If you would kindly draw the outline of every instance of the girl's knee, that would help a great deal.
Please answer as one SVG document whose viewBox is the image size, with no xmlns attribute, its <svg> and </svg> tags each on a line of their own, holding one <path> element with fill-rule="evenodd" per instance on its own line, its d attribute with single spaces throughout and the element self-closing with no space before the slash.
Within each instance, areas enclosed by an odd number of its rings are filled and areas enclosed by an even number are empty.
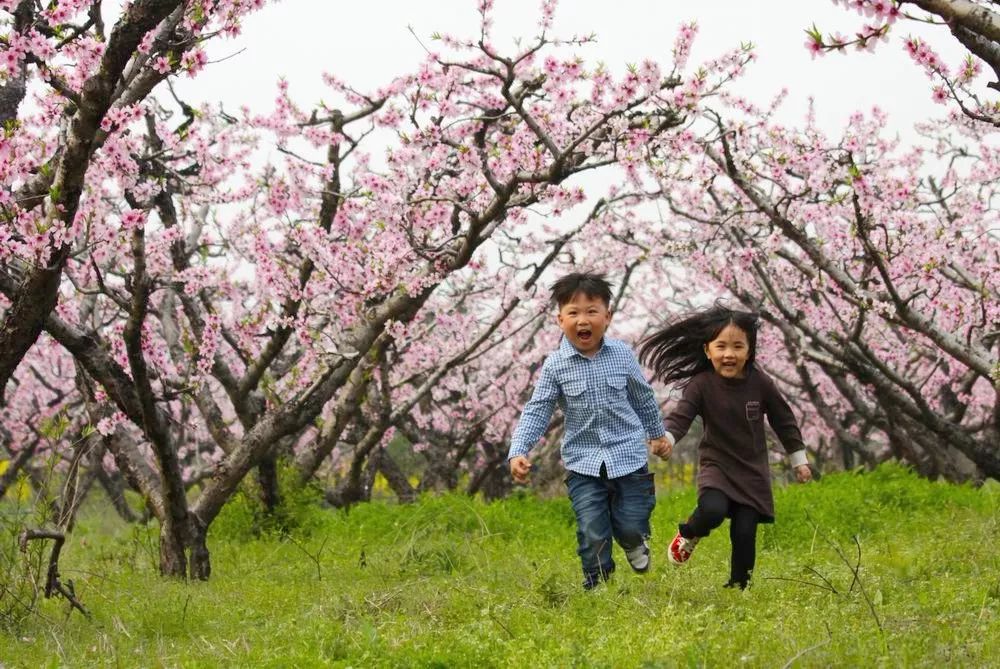
<svg viewBox="0 0 1000 669">
<path fill-rule="evenodd" d="M 718 527 L 725 519 L 727 515 L 727 506 L 724 501 L 720 503 L 720 501 L 710 499 L 699 502 L 698 512 L 704 520 L 704 522 L 712 528 Z"/>
<path fill-rule="evenodd" d="M 716 525 L 721 524 L 722 520 L 727 516 L 729 508 L 729 501 L 725 494 L 718 490 L 710 489 L 704 492 L 699 498 L 698 503 L 698 510 L 707 520 L 711 520 Z"/>
</svg>

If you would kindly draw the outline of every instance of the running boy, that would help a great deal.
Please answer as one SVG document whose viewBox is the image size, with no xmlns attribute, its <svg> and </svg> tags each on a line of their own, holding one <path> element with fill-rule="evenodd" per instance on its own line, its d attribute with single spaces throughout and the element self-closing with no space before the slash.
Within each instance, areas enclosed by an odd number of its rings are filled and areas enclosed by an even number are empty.
<svg viewBox="0 0 1000 669">
<path fill-rule="evenodd" d="M 584 575 L 583 587 L 589 590 L 608 578 L 615 568 L 611 544 L 612 536 L 624 550 L 631 568 L 640 574 L 649 570 L 650 554 L 646 540 L 650 535 L 650 516 L 655 504 L 653 476 L 648 469 L 647 439 L 658 453 L 669 453 L 659 406 L 632 350 L 624 342 L 604 336 L 613 315 L 610 310 L 611 286 L 600 273 L 573 273 L 560 278 L 552 287 L 552 298 L 558 306 L 557 322 L 563 333 L 559 347 L 546 358 L 532 396 L 524 408 L 511 442 L 508 458 L 512 476 L 516 482 L 526 483 L 531 466 L 527 454 L 545 433 L 556 405 L 562 410 L 565 426 L 560 455 L 568 472 L 566 483 L 577 521 L 578 548 Z"/>
</svg>

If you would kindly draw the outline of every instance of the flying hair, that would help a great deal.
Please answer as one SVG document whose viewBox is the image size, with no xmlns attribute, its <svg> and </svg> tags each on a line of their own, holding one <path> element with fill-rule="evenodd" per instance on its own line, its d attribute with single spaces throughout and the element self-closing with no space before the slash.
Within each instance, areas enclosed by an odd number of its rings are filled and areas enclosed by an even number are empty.
<svg viewBox="0 0 1000 669">
<path fill-rule="evenodd" d="M 734 325 L 746 334 L 749 350 L 747 369 L 751 369 L 756 353 L 757 332 L 759 325 L 759 317 L 757 313 L 734 310 L 717 303 L 713 307 L 700 311 L 682 315 L 666 324 L 663 328 L 643 340 L 639 347 L 639 360 L 652 370 L 654 379 L 664 383 L 685 381 L 702 372 L 714 369 L 704 352 L 704 346 L 718 337 L 719 333 L 728 325 Z"/>
</svg>

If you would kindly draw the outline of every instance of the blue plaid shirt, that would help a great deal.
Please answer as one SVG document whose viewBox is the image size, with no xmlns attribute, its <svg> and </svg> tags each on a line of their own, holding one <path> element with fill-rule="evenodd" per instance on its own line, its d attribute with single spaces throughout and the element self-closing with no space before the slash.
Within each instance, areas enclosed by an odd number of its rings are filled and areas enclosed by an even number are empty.
<svg viewBox="0 0 1000 669">
<path fill-rule="evenodd" d="M 606 337 L 593 359 L 584 356 L 563 336 L 559 348 L 546 358 L 532 396 L 524 408 L 511 442 L 508 459 L 527 454 L 546 432 L 556 405 L 560 406 L 565 423 L 561 454 L 567 470 L 590 476 L 599 476 L 602 463 L 606 466 L 608 478 L 616 478 L 634 472 L 648 462 L 646 440 L 663 436 L 665 432 L 659 406 L 633 351 L 622 341 Z"/>
</svg>

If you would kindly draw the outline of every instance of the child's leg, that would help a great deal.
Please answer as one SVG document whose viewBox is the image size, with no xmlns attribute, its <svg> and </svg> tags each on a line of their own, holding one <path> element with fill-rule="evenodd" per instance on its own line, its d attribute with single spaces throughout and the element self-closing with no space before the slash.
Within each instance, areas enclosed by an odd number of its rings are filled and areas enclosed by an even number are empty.
<svg viewBox="0 0 1000 669">
<path fill-rule="evenodd" d="M 732 547 L 730 584 L 745 588 L 749 582 L 755 563 L 755 552 L 757 528 L 760 517 L 758 512 L 752 507 L 734 503 L 731 512 L 730 535 Z"/>
<path fill-rule="evenodd" d="M 616 569 L 611 556 L 612 533 L 610 507 L 610 482 L 604 477 L 591 477 L 574 472 L 570 472 L 566 480 L 569 495 L 577 521 L 578 553 L 581 559 L 585 580 L 585 587 L 593 587 Z"/>
<path fill-rule="evenodd" d="M 611 502 L 611 520 L 614 537 L 625 550 L 630 550 L 639 546 L 650 536 L 650 517 L 656 502 L 653 475 L 645 464 L 642 468 L 630 474 L 611 480 L 613 488 Z"/>
<path fill-rule="evenodd" d="M 682 537 L 689 539 L 704 537 L 721 524 L 728 515 L 730 501 L 726 495 L 719 490 L 711 488 L 707 488 L 699 495 L 698 504 L 695 510 L 685 523 L 679 524 L 679 530 Z"/>
</svg>

